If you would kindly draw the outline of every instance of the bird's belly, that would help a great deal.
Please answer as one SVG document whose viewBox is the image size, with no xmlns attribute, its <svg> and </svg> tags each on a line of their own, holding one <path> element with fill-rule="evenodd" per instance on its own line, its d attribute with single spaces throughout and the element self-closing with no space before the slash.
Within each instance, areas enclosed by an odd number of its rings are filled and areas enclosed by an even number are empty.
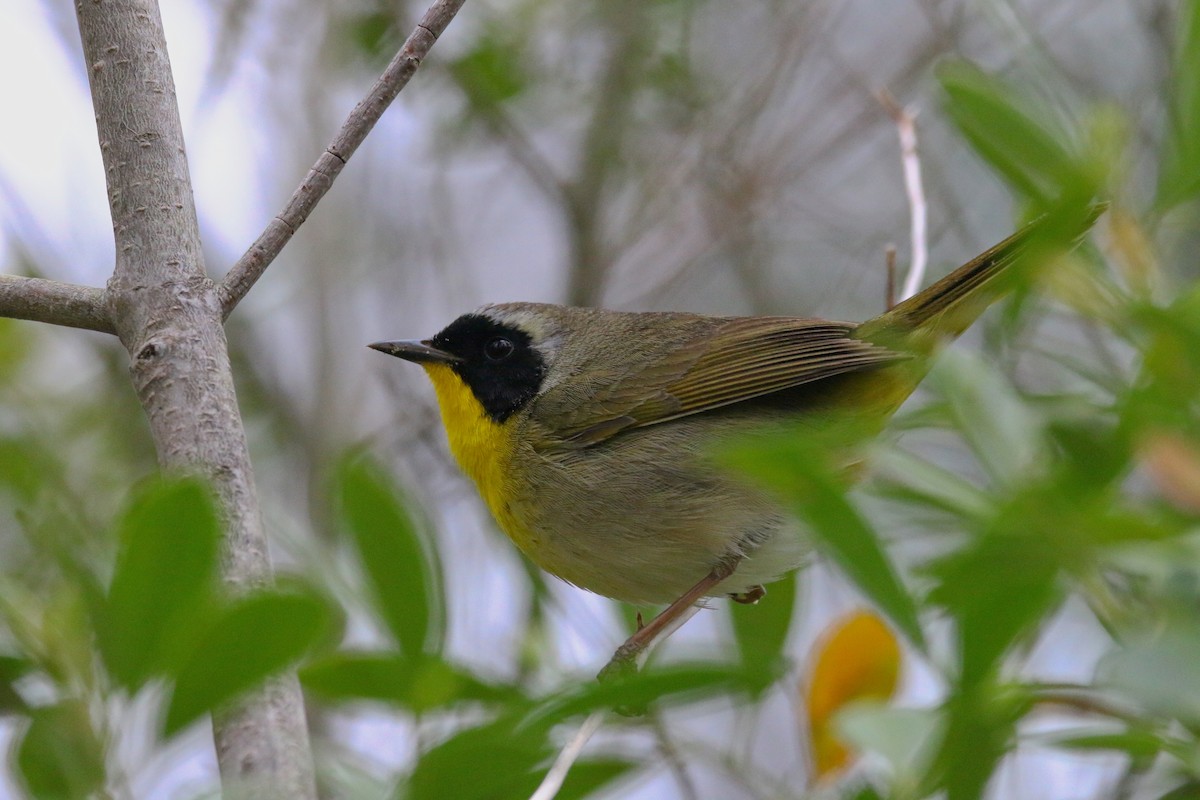
<svg viewBox="0 0 1200 800">
<path fill-rule="evenodd" d="M 606 596 L 635 603 L 669 603 L 689 589 L 724 558 L 745 555 L 734 574 L 714 590 L 713 594 L 737 593 L 779 577 L 803 563 L 806 549 L 793 521 L 767 494 L 706 464 L 702 456 L 661 446 L 676 439 L 661 440 L 661 430 L 627 434 L 602 446 L 546 459 L 529 452 L 523 460 L 537 466 L 525 470 L 524 491 L 505 492 L 506 500 L 498 504 L 489 503 L 499 524 L 527 556 L 543 569 L 578 586 Z"/>
</svg>

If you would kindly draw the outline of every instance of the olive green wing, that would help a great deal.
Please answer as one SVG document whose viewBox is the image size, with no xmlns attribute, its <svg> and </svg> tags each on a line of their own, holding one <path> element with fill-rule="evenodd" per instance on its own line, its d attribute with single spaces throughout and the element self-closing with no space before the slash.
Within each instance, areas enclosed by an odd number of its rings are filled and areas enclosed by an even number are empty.
<svg viewBox="0 0 1200 800">
<path fill-rule="evenodd" d="M 626 373 L 614 372 L 594 382 L 585 392 L 574 391 L 571 397 L 548 398 L 554 412 L 538 416 L 556 420 L 551 448 L 583 448 L 605 440 L 623 430 L 655 424 L 715 409 L 845 373 L 868 369 L 904 359 L 909 356 L 853 337 L 853 324 L 784 317 L 715 318 L 712 325 L 697 331 L 694 338 L 631 367 Z"/>
</svg>

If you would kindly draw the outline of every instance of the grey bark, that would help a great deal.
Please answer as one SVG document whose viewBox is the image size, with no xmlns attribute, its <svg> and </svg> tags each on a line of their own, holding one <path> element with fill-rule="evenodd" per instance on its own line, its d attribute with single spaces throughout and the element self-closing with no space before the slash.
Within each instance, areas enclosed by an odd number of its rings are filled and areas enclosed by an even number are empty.
<svg viewBox="0 0 1200 800">
<path fill-rule="evenodd" d="M 149 421 L 161 465 L 165 470 L 198 472 L 211 482 L 219 498 L 227 528 L 223 559 L 224 578 L 236 593 L 271 582 L 271 568 L 242 424 L 237 405 L 217 289 L 206 275 L 171 70 L 156 0 L 80 0 L 76 6 L 106 174 L 116 248 L 114 272 L 105 293 L 112 326 L 131 356 L 131 378 Z M 225 797 L 316 798 L 314 777 L 300 689 L 294 674 L 287 674 L 241 700 L 214 721 L 214 732 Z"/>
<path fill-rule="evenodd" d="M 38 278 L 8 275 L 0 275 L 0 316 L 38 321 L 107 333 L 116 333 L 109 314 L 104 290 Z"/>
</svg>

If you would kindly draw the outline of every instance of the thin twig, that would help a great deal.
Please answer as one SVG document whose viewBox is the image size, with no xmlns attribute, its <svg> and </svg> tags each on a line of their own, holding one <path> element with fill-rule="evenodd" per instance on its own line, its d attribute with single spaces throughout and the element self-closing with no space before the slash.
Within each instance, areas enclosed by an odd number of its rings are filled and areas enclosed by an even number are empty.
<svg viewBox="0 0 1200 800">
<path fill-rule="evenodd" d="M 656 713 L 651 716 L 652 728 L 664 761 L 674 777 L 679 789 L 679 793 L 682 800 L 698 800 L 699 796 L 694 782 L 688 772 L 684 761 L 671 739 L 662 718 L 661 714 Z"/>
<path fill-rule="evenodd" d="M 533 795 L 529 800 L 551 800 L 555 797 L 571 767 L 578 758 L 587 742 L 600 726 L 606 713 L 602 711 L 596 711 L 591 714 L 559 754 L 551 768 Z M 638 669 L 642 667 L 647 659 L 654 644 L 664 641 L 697 613 L 702 608 L 698 605 L 692 605 L 669 621 L 657 635 L 645 643 L 645 646 L 636 653 L 635 662 Z"/>
<path fill-rule="evenodd" d="M 599 680 L 604 681 L 635 672 L 643 665 L 649 648 L 654 644 L 667 638 L 698 611 L 698 603 L 708 594 L 710 590 L 730 575 L 737 562 L 733 561 L 718 566 L 708 575 L 632 635 L 621 645 L 598 675 Z"/>
<path fill-rule="evenodd" d="M 886 274 L 885 297 L 885 310 L 891 310 L 896 304 L 895 288 L 896 266 L 896 259 L 897 251 L 894 245 L 889 244 L 885 249 L 885 264 Z"/>
<path fill-rule="evenodd" d="M 105 290 L 38 278 L 0 274 L 0 316 L 37 321 L 112 334 L 116 332 L 105 302 Z"/>
<path fill-rule="evenodd" d="M 342 169 L 390 104 L 407 84 L 437 39 L 466 0 L 437 0 L 429 9 L 368 93 L 354 108 L 332 141 L 311 168 L 284 208 L 268 225 L 264 231 L 228 272 L 217 290 L 225 319 L 273 261 L 330 188 Z"/>
<path fill-rule="evenodd" d="M 587 717 L 583 724 L 559 754 L 536 791 L 531 795 L 530 800 L 552 800 L 556 796 L 572 766 L 578 758 L 586 744 L 599 728 L 605 715 L 606 711 L 596 711 Z"/>
<path fill-rule="evenodd" d="M 915 125 L 916 111 L 899 106 L 887 90 L 879 90 L 877 97 L 895 123 L 900 141 L 904 181 L 910 209 L 911 264 L 899 300 L 903 301 L 917 293 L 923 281 L 928 259 L 927 236 L 927 206 L 923 188 Z"/>
</svg>

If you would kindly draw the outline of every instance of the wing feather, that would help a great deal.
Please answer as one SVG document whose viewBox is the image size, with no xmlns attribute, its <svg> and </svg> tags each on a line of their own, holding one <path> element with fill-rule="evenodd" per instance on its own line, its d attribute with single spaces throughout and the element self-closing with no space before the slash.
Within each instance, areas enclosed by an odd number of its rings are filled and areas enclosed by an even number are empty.
<svg viewBox="0 0 1200 800">
<path fill-rule="evenodd" d="M 904 359 L 909 356 L 854 337 L 854 324 L 784 317 L 721 318 L 689 340 L 628 371 L 612 370 L 591 385 L 586 393 L 571 397 L 571 413 L 554 415 L 566 424 L 554 431 L 554 447 L 583 448 L 605 440 L 626 429 L 656 424 L 734 404 L 849 372 L 869 369 Z"/>
</svg>

